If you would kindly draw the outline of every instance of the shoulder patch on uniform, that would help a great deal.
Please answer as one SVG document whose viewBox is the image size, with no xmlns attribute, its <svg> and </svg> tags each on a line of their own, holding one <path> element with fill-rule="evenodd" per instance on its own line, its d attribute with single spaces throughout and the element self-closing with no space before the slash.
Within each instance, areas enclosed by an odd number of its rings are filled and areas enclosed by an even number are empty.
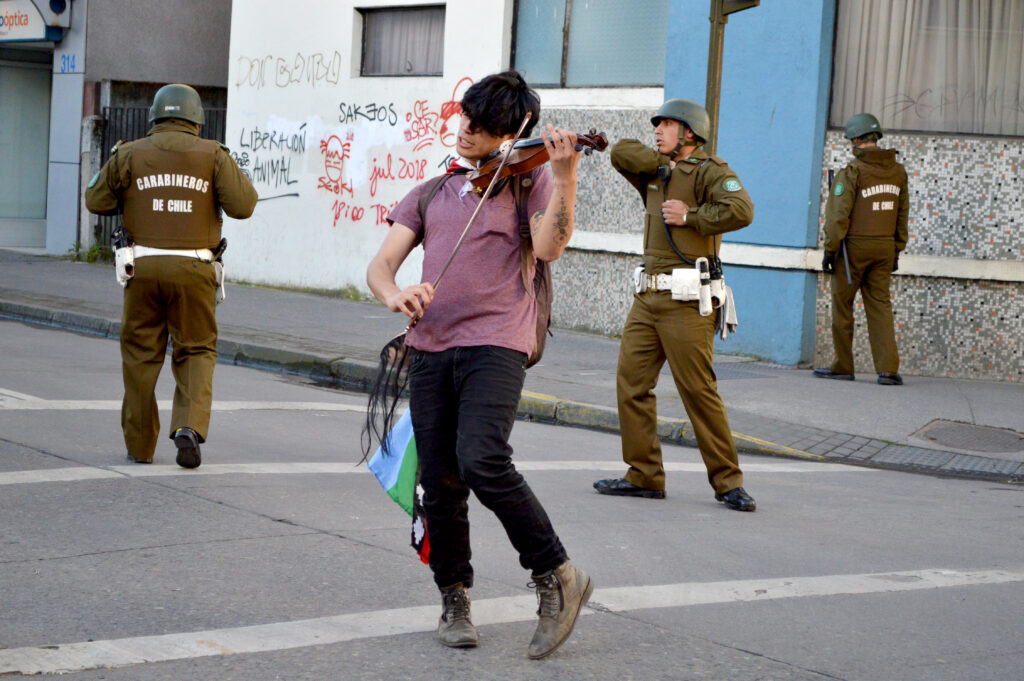
<svg viewBox="0 0 1024 681">
<path fill-rule="evenodd" d="M 735 178 L 727 178 L 723 183 L 723 188 L 729 192 L 733 192 L 740 191 L 742 187 L 739 181 Z"/>
<path fill-rule="evenodd" d="M 220 144 L 220 148 L 224 151 L 230 153 L 230 149 L 225 145 L 224 144 Z"/>
<path fill-rule="evenodd" d="M 837 197 L 841 196 L 844 192 L 845 188 L 843 182 L 836 182 L 833 189 L 833 194 Z"/>
<path fill-rule="evenodd" d="M 88 188 L 90 188 L 94 187 L 97 183 L 100 177 L 100 172 L 96 172 L 88 184 Z"/>
<path fill-rule="evenodd" d="M 110 151 L 111 156 L 112 155 L 117 153 L 119 145 L 122 143 L 120 142 L 119 142 L 113 146 Z"/>
</svg>

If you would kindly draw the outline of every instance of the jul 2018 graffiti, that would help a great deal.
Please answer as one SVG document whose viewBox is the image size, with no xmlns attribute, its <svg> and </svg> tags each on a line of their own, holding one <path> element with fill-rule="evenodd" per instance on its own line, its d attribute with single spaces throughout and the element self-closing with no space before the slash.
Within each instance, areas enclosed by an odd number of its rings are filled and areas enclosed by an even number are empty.
<svg viewBox="0 0 1024 681">
<path fill-rule="evenodd" d="M 358 223 L 371 218 L 375 225 L 385 224 L 387 215 L 398 202 L 378 199 L 385 186 L 423 182 L 428 174 L 429 159 L 419 154 L 436 142 L 451 149 L 456 145 L 461 94 L 474 82 L 468 76 L 457 81 L 450 97 L 437 106 L 428 99 L 413 99 L 407 111 L 394 102 L 357 104 L 342 101 L 338 106 L 338 121 L 350 127 L 348 131 L 323 131 L 318 147 L 323 168 L 317 179 L 316 189 L 334 195 L 330 211 L 334 228 L 343 222 Z M 242 128 L 234 157 L 240 168 L 258 185 L 275 189 L 296 184 L 300 181 L 292 176 L 292 160 L 298 155 L 300 169 L 307 150 L 308 130 L 323 125 L 315 122 L 298 125 L 272 117 L 269 125 Z M 284 87 L 300 82 L 311 84 L 333 81 L 332 61 L 325 61 L 319 52 L 289 62 L 270 56 L 257 60 L 243 57 L 247 70 L 238 81 L 258 89 L 268 84 Z M 382 153 L 352 167 L 352 157 L 359 126 L 376 125 L 396 127 L 403 118 L 407 125 L 402 136 L 411 146 L 410 151 L 394 153 L 390 142 Z M 360 203 L 354 189 L 365 180 L 352 177 L 353 167 L 360 175 L 366 173 L 370 203 Z M 267 74 L 272 64 L 278 65 L 282 78 L 269 83 Z M 455 157 L 449 152 L 437 167 L 444 170 Z M 300 195 L 296 192 L 261 197 L 261 200 Z"/>
<path fill-rule="evenodd" d="M 426 159 L 408 159 L 400 157 L 395 158 L 389 152 L 386 157 L 380 161 L 376 158 L 372 158 L 370 181 L 370 196 L 376 196 L 379 181 L 386 182 L 407 179 L 419 182 L 425 179 Z"/>
<path fill-rule="evenodd" d="M 385 224 L 387 215 L 398 202 L 376 202 L 366 206 L 355 203 L 352 177 L 346 182 L 344 178 L 346 161 L 350 159 L 355 132 L 349 131 L 344 142 L 338 135 L 330 135 L 321 141 L 320 148 L 324 163 L 324 172 L 318 182 L 318 188 L 337 195 L 349 194 L 350 199 L 334 199 L 331 209 L 331 214 L 334 228 L 341 222 L 357 223 L 370 215 L 375 225 Z M 453 148 L 457 140 L 457 121 L 462 112 L 460 102 L 465 89 L 474 83 L 471 78 L 465 77 L 457 81 L 450 98 L 442 103 L 437 109 L 432 108 L 428 99 L 415 99 L 403 118 L 409 126 L 403 131 L 404 140 L 413 144 L 412 153 L 417 153 L 430 146 L 437 140 L 445 147 Z M 384 185 L 407 182 L 422 182 L 427 176 L 428 159 L 388 152 L 385 156 L 371 158 L 368 187 L 370 197 L 376 198 Z M 398 108 L 394 102 L 383 104 L 372 102 L 362 105 L 340 102 L 338 121 L 347 125 L 378 124 L 395 127 L 398 120 Z M 444 170 L 455 157 L 450 152 L 437 167 Z"/>
</svg>

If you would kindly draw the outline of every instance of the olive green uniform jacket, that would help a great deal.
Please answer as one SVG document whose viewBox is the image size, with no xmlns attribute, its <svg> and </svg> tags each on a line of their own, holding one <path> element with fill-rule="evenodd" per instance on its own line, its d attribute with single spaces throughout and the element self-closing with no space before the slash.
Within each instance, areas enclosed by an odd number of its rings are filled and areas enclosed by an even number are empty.
<svg viewBox="0 0 1024 681">
<path fill-rule="evenodd" d="M 831 278 L 832 314 L 832 331 L 835 359 L 830 368 L 837 374 L 854 375 L 853 344 L 854 325 L 853 308 L 856 295 L 859 290 L 863 301 L 874 368 L 877 373 L 897 373 L 899 365 L 890 291 L 894 260 L 907 244 L 909 205 L 907 172 L 896 160 L 897 151 L 871 147 L 854 150 L 854 159 L 835 176 L 826 207 L 824 251 L 835 256 L 835 273 Z M 847 278 L 847 262 L 849 266 L 849 282 Z"/>
<path fill-rule="evenodd" d="M 190 427 L 205 442 L 212 403 L 212 379 L 216 358 L 217 327 L 214 313 L 217 282 L 213 264 L 179 254 L 136 257 L 134 275 L 125 288 L 121 333 L 122 372 L 125 390 L 121 420 L 127 452 L 140 461 L 153 459 L 160 428 L 155 389 L 170 338 L 172 342 L 172 369 L 176 382 L 171 419 L 170 436 L 180 427 Z M 106 215 L 122 213 L 126 231 L 137 245 L 164 249 L 185 250 L 213 248 L 221 241 L 221 211 L 237 219 L 250 217 L 259 196 L 223 146 L 200 138 L 192 125 L 167 119 L 157 123 L 144 139 L 117 145 L 110 159 L 90 182 L 84 198 L 89 211 Z"/>
<path fill-rule="evenodd" d="M 624 477 L 632 484 L 649 489 L 664 490 L 665 474 L 657 428 L 656 400 L 653 392 L 662 366 L 667 361 L 691 423 L 713 489 L 720 495 L 743 484 L 742 472 L 713 369 L 715 315 L 700 317 L 697 301 L 674 301 L 669 291 L 649 291 L 635 296 L 623 330 L 617 373 L 617 394 L 623 458 L 629 469 Z M 689 259 L 717 255 L 720 235 L 749 225 L 753 218 L 753 203 L 734 172 L 719 158 L 698 149 L 665 174 L 670 159 L 636 140 L 624 139 L 614 145 L 611 155 L 612 166 L 639 192 L 644 204 L 644 263 L 647 274 L 670 273 L 673 268 L 690 267 L 671 249 L 660 210 L 665 199 L 682 199 L 689 207 L 685 226 L 669 226 L 676 247 Z"/>
<path fill-rule="evenodd" d="M 700 149 L 694 150 L 688 158 L 677 163 L 670 173 L 666 189 L 665 182 L 659 178 L 659 167 L 669 165 L 669 158 L 636 140 L 624 139 L 614 144 L 611 156 L 612 165 L 638 191 L 645 206 L 644 226 L 644 261 L 647 274 L 666 273 L 677 267 L 693 267 L 680 260 L 667 241 L 660 207 L 666 199 L 680 199 L 690 207 L 685 226 L 669 226 L 677 248 L 690 259 L 717 255 L 719 240 L 716 236 L 748 226 L 753 218 L 753 202 L 736 175 L 723 160 Z"/>
</svg>

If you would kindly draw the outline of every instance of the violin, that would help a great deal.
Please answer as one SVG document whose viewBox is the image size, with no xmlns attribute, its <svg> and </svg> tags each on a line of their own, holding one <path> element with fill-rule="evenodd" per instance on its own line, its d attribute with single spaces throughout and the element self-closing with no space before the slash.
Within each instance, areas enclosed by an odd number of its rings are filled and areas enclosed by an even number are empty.
<svg viewBox="0 0 1024 681">
<path fill-rule="evenodd" d="M 498 177 L 498 181 L 513 175 L 525 174 L 545 163 L 550 159 L 542 137 L 518 141 L 514 144 L 507 160 Z M 501 164 L 502 154 L 496 150 L 495 155 L 479 168 L 469 173 L 467 177 L 477 191 L 481 191 L 487 187 Z M 589 156 L 594 150 L 603 151 L 608 147 L 607 135 L 592 128 L 588 134 L 578 133 L 575 150 Z"/>
</svg>

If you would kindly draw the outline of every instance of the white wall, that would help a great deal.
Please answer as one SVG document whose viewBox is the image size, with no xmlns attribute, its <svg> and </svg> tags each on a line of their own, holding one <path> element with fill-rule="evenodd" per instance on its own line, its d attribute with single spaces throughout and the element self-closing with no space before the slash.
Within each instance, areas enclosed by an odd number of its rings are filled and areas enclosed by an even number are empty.
<svg viewBox="0 0 1024 681">
<path fill-rule="evenodd" d="M 440 173 L 453 148 L 458 118 L 441 119 L 446 102 L 459 100 L 469 83 L 508 67 L 511 0 L 448 0 L 446 7 L 444 76 L 436 77 L 360 78 L 361 20 L 355 7 L 395 5 L 381 0 L 313 0 L 284 4 L 276 0 L 237 0 L 233 3 L 228 91 L 227 145 L 253 180 L 261 198 L 253 217 L 246 221 L 225 220 L 225 232 L 230 244 L 227 256 L 229 277 L 250 282 L 332 289 L 351 285 L 365 291 L 365 267 L 387 232 L 386 212 L 419 182 Z M 410 261 L 399 277 L 403 283 L 419 280 L 419 265 Z M 410 0 L 405 5 L 437 3 Z M 338 155 L 347 143 L 347 159 Z"/>
</svg>

